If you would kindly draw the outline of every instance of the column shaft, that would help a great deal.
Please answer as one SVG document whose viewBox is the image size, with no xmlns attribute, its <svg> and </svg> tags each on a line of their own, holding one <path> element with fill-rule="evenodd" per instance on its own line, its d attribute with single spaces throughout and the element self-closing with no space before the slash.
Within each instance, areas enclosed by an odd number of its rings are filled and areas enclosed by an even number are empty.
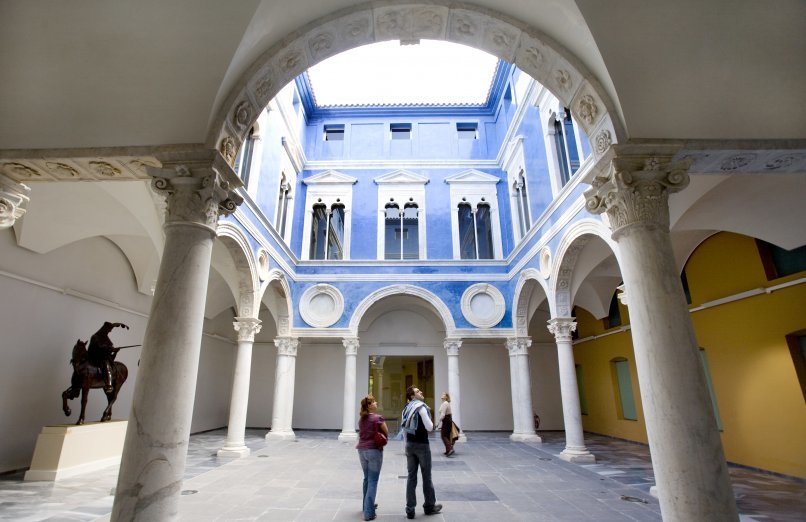
<svg viewBox="0 0 806 522">
<path fill-rule="evenodd" d="M 357 439 L 356 426 L 356 412 L 357 408 L 356 397 L 356 365 L 357 353 L 359 344 L 358 339 L 344 339 L 343 344 L 345 348 L 345 369 L 342 432 L 338 435 L 338 440 L 345 442 L 355 441 Z"/>
<path fill-rule="evenodd" d="M 273 403 L 271 431 L 264 437 L 269 440 L 291 440 L 296 438 L 292 428 L 295 380 L 295 368 L 297 349 L 299 343 L 297 339 L 285 338 L 278 338 L 274 341 L 278 351 L 276 362 L 274 399 Z"/>
<path fill-rule="evenodd" d="M 459 357 L 459 351 L 462 343 L 461 339 L 445 339 L 444 344 L 447 353 L 448 371 L 448 392 L 451 398 L 451 407 L 453 422 L 462 429 L 461 414 L 461 391 L 460 380 Z M 461 431 L 459 440 L 463 442 L 467 440 L 464 430 Z"/>
<path fill-rule="evenodd" d="M 217 452 L 219 457 L 243 457 L 249 455 L 250 451 L 245 445 L 245 433 L 251 371 L 251 364 L 254 336 L 260 329 L 259 319 L 236 318 L 234 325 L 239 335 L 239 339 L 236 357 L 231 398 L 227 437 L 224 447 Z"/>
<path fill-rule="evenodd" d="M 510 356 L 510 366 L 512 377 L 513 412 L 515 429 L 510 437 L 512 440 L 521 441 L 542 442 L 534 430 L 533 411 L 531 392 L 531 383 L 528 356 L 528 348 L 531 344 L 531 340 L 526 338 L 507 339 L 507 346 Z"/>
</svg>

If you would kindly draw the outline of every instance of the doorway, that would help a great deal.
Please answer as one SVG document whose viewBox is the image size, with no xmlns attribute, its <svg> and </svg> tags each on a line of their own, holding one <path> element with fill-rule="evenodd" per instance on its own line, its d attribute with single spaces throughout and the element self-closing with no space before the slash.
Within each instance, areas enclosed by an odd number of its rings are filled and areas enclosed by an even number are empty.
<svg viewBox="0 0 806 522">
<path fill-rule="evenodd" d="M 368 390 L 375 397 L 378 404 L 378 413 L 384 417 L 391 433 L 395 433 L 399 430 L 400 416 L 406 403 L 405 392 L 408 387 L 413 385 L 419 388 L 423 393 L 426 404 L 434 411 L 435 404 L 434 365 L 434 356 L 401 356 L 369 355 Z"/>
</svg>

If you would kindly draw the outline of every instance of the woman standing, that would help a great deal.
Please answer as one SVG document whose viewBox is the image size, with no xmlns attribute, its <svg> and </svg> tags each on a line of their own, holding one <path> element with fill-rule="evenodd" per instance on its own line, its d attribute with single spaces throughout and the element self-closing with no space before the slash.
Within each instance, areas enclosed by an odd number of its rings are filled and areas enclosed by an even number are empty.
<svg viewBox="0 0 806 522">
<path fill-rule="evenodd" d="M 442 403 L 439 409 L 439 419 L 437 425 L 438 428 L 440 428 L 441 438 L 445 447 L 445 451 L 444 455 L 449 456 L 453 454 L 454 452 L 451 436 L 451 432 L 453 424 L 452 417 L 452 412 L 450 402 L 450 395 L 446 392 L 444 392 L 441 397 Z"/>
<path fill-rule="evenodd" d="M 378 482 L 383 460 L 382 448 L 377 446 L 375 442 L 375 433 L 379 431 L 388 437 L 388 430 L 384 418 L 376 413 L 377 409 L 377 403 L 373 395 L 369 394 L 361 400 L 358 443 L 357 448 L 364 476 L 363 483 L 363 510 L 364 520 L 368 521 L 376 518 L 375 510 L 377 506 L 375 500 Z"/>
</svg>

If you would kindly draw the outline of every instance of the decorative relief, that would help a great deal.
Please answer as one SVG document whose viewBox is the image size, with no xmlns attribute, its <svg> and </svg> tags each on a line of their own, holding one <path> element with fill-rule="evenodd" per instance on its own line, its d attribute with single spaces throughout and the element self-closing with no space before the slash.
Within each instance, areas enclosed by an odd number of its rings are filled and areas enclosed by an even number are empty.
<svg viewBox="0 0 806 522">
<path fill-rule="evenodd" d="M 268 104 L 270 97 L 273 93 L 272 91 L 273 87 L 273 81 L 271 77 L 271 73 L 270 72 L 258 81 L 254 90 L 256 101 L 262 106 Z"/>
<path fill-rule="evenodd" d="M 274 343 L 277 348 L 278 354 L 279 355 L 291 357 L 296 357 L 298 349 L 299 344 L 299 340 L 295 338 L 282 337 L 274 339 Z"/>
<path fill-rule="evenodd" d="M 258 254 L 258 258 L 257 269 L 258 276 L 261 281 L 265 281 L 269 275 L 269 257 L 267 251 L 263 249 L 261 249 Z"/>
<path fill-rule="evenodd" d="M 369 34 L 370 22 L 366 17 L 358 20 L 353 21 L 346 24 L 342 33 L 345 38 L 349 41 L 354 41 Z"/>
<path fill-rule="evenodd" d="M 466 16 L 460 16 L 455 17 L 453 24 L 454 31 L 460 35 L 468 37 L 472 37 L 476 35 L 478 31 L 478 28 L 471 18 L 472 17 Z"/>
<path fill-rule="evenodd" d="M 321 328 L 326 328 L 336 323 L 343 313 L 344 307 L 344 300 L 342 295 L 337 288 L 327 284 L 317 284 L 307 289 L 300 298 L 300 314 L 303 320 L 312 327 Z"/>
<path fill-rule="evenodd" d="M 237 151 L 235 142 L 232 137 L 227 136 L 221 141 L 220 145 L 219 150 L 224 158 L 228 164 L 233 165 L 237 155 Z"/>
<path fill-rule="evenodd" d="M 532 340 L 527 337 L 520 337 L 516 338 L 506 338 L 506 347 L 508 352 L 510 356 L 528 355 L 528 348 L 532 345 Z"/>
<path fill-rule="evenodd" d="M 443 342 L 443 346 L 446 351 L 447 356 L 458 356 L 460 348 L 462 344 L 462 339 L 445 339 Z"/>
<path fill-rule="evenodd" d="M 356 356 L 358 352 L 359 346 L 359 338 L 343 338 L 342 342 L 345 349 L 345 356 Z"/>
<path fill-rule="evenodd" d="M 18 177 L 29 179 L 34 178 L 41 178 L 43 175 L 36 170 L 21 163 L 15 162 L 8 162 L 2 164 L 3 168 L 9 171 L 14 175 Z"/>
<path fill-rule="evenodd" d="M 572 338 L 572 332 L 576 331 L 577 323 L 571 318 L 555 318 L 548 321 L 548 329 L 555 337 L 556 341 L 561 342 L 571 342 Z"/>
<path fill-rule="evenodd" d="M 278 334 L 283 335 L 287 335 L 290 331 L 290 322 L 288 316 L 280 316 L 277 323 Z"/>
<path fill-rule="evenodd" d="M 562 92 L 566 93 L 570 93 L 573 86 L 573 82 L 570 73 L 566 70 L 562 69 L 558 69 L 555 73 L 554 77 L 557 85 Z"/>
<path fill-rule="evenodd" d="M 413 34 L 423 38 L 434 37 L 441 35 L 444 24 L 444 16 L 438 11 L 430 9 L 422 9 L 424 10 L 414 12 L 413 21 Z"/>
<path fill-rule="evenodd" d="M 484 283 L 480 283 L 471 286 L 464 293 L 461 300 L 461 309 L 466 319 L 473 325 L 480 328 L 491 328 L 500 322 L 504 315 L 505 311 L 505 302 L 502 293 L 494 286 Z"/>
<path fill-rule="evenodd" d="M 592 95 L 585 94 L 587 95 L 582 96 L 577 105 L 576 115 L 581 119 L 590 125 L 592 125 L 596 119 L 599 110 Z"/>
<path fill-rule="evenodd" d="M 551 251 L 548 246 L 544 246 L 541 250 L 539 260 L 540 274 L 544 279 L 548 279 L 551 274 Z"/>
<path fill-rule="evenodd" d="M 790 167 L 796 162 L 803 159 L 804 155 L 798 154 L 785 154 L 769 161 L 765 164 L 765 168 L 769 170 L 785 169 Z"/>
<path fill-rule="evenodd" d="M 204 225 L 210 227 L 214 232 L 219 216 L 232 213 L 242 201 L 241 197 L 229 190 L 229 184 L 216 172 L 194 176 L 186 166 L 177 166 L 174 171 L 165 168 L 163 177 L 154 177 L 151 184 L 154 191 L 165 196 L 167 201 L 166 223 L 190 222 Z M 182 182 L 174 183 L 174 178 L 182 178 Z M 194 178 L 193 182 L 187 179 Z"/>
<path fill-rule="evenodd" d="M 97 174 L 100 176 L 110 178 L 117 177 L 121 175 L 121 170 L 109 163 L 104 161 L 90 161 L 89 164 L 90 168 Z"/>
<path fill-rule="evenodd" d="M 402 44 L 418 42 L 420 38 L 438 39 L 443 38 L 447 9 L 429 6 L 419 7 L 399 8 L 394 7 L 376 9 L 376 37 L 379 41 L 387 39 L 400 39 Z"/>
<path fill-rule="evenodd" d="M 333 46 L 334 40 L 334 36 L 328 32 L 323 32 L 313 36 L 309 41 L 308 45 L 313 59 L 318 61 L 320 57 L 327 55 Z"/>
<path fill-rule="evenodd" d="M 232 120 L 236 128 L 239 132 L 243 132 L 251 122 L 252 110 L 248 101 L 243 101 L 237 105 L 233 113 Z"/>
<path fill-rule="evenodd" d="M 595 152 L 599 155 L 603 155 L 612 144 L 612 136 L 610 131 L 604 128 L 595 138 Z"/>
<path fill-rule="evenodd" d="M 79 178 L 80 174 L 78 170 L 64 163 L 58 162 L 46 162 L 47 168 L 54 174 L 60 177 L 67 178 Z"/>
<path fill-rule="evenodd" d="M 294 73 L 303 61 L 303 57 L 302 54 L 295 50 L 290 50 L 285 53 L 278 61 L 279 66 L 283 72 L 289 72 Z"/>
<path fill-rule="evenodd" d="M 749 153 L 747 154 L 741 154 L 733 156 L 725 160 L 721 163 L 720 168 L 723 171 L 733 171 L 749 165 L 752 161 L 756 159 L 756 154 Z"/>
<path fill-rule="evenodd" d="M 132 170 L 134 170 L 136 175 L 143 176 L 150 180 L 150 177 L 147 171 L 148 167 L 155 168 L 159 168 L 160 165 L 155 161 L 147 161 L 140 159 L 134 159 L 129 162 L 129 165 Z"/>
<path fill-rule="evenodd" d="M 260 332 L 262 326 L 261 324 L 261 320 L 254 318 L 235 317 L 236 321 L 233 324 L 234 328 L 238 334 L 238 342 L 253 342 L 256 334 Z"/>
</svg>

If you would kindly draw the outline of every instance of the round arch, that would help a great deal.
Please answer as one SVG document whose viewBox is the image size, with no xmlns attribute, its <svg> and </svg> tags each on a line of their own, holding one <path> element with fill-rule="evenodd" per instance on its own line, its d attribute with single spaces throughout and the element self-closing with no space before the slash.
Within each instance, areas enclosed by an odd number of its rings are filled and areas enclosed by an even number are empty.
<svg viewBox="0 0 806 522">
<path fill-rule="evenodd" d="M 570 317 L 573 292 L 571 285 L 574 270 L 578 257 L 591 237 L 597 237 L 601 239 L 608 245 L 615 256 L 619 265 L 621 265 L 616 244 L 610 237 L 611 233 L 607 226 L 601 221 L 593 218 L 586 218 L 572 224 L 563 236 L 556 251 L 555 260 L 550 279 L 550 284 L 552 299 L 550 299 L 550 308 L 552 312 L 552 317 Z"/>
<path fill-rule="evenodd" d="M 548 287 L 545 280 L 537 269 L 529 268 L 521 272 L 513 297 L 513 305 L 512 309 L 515 316 L 513 322 L 518 337 L 524 337 L 528 336 L 528 328 L 532 289 L 534 284 L 542 288 L 547 299 L 549 294 Z"/>
<path fill-rule="evenodd" d="M 352 314 L 348 328 L 352 336 L 358 337 L 358 329 L 362 319 L 371 306 L 383 298 L 398 295 L 409 295 L 421 298 L 430 304 L 437 312 L 445 327 L 446 337 L 453 337 L 456 329 L 454 321 L 449 309 L 439 297 L 425 289 L 412 285 L 394 285 L 382 288 L 370 294 L 361 301 Z"/>
<path fill-rule="evenodd" d="M 217 228 L 217 238 L 230 254 L 235 265 L 236 274 L 227 274 L 221 271 L 221 274 L 236 297 L 238 309 L 238 317 L 257 318 L 259 310 L 259 288 L 257 268 L 253 254 L 245 235 L 237 226 L 228 222 L 221 222 Z"/>
<path fill-rule="evenodd" d="M 389 40 L 414 42 L 423 39 L 444 40 L 477 48 L 515 65 L 544 86 L 568 108 L 589 139 L 595 156 L 599 157 L 613 144 L 626 138 L 624 127 L 616 114 L 615 105 L 596 78 L 575 56 L 549 36 L 534 28 L 495 11 L 468 3 L 457 4 L 446 0 L 433 0 L 426 2 L 369 2 L 349 7 L 318 19 L 293 32 L 263 53 L 252 64 L 229 93 L 214 119 L 207 138 L 207 145 L 220 151 L 231 165 L 244 139 L 262 109 L 286 84 L 312 66 L 329 57 L 356 47 Z"/>
<path fill-rule="evenodd" d="M 263 302 L 276 321 L 278 335 L 283 336 L 290 335 L 291 327 L 291 319 L 293 316 L 293 308 L 291 298 L 291 289 L 288 283 L 286 276 L 281 270 L 274 268 L 269 271 L 265 280 L 260 290 L 258 298 L 258 303 Z M 272 284 L 277 284 L 282 290 L 285 296 L 285 307 L 281 309 L 281 305 L 273 306 L 278 303 L 275 299 L 273 303 L 266 302 L 266 292 Z"/>
</svg>

